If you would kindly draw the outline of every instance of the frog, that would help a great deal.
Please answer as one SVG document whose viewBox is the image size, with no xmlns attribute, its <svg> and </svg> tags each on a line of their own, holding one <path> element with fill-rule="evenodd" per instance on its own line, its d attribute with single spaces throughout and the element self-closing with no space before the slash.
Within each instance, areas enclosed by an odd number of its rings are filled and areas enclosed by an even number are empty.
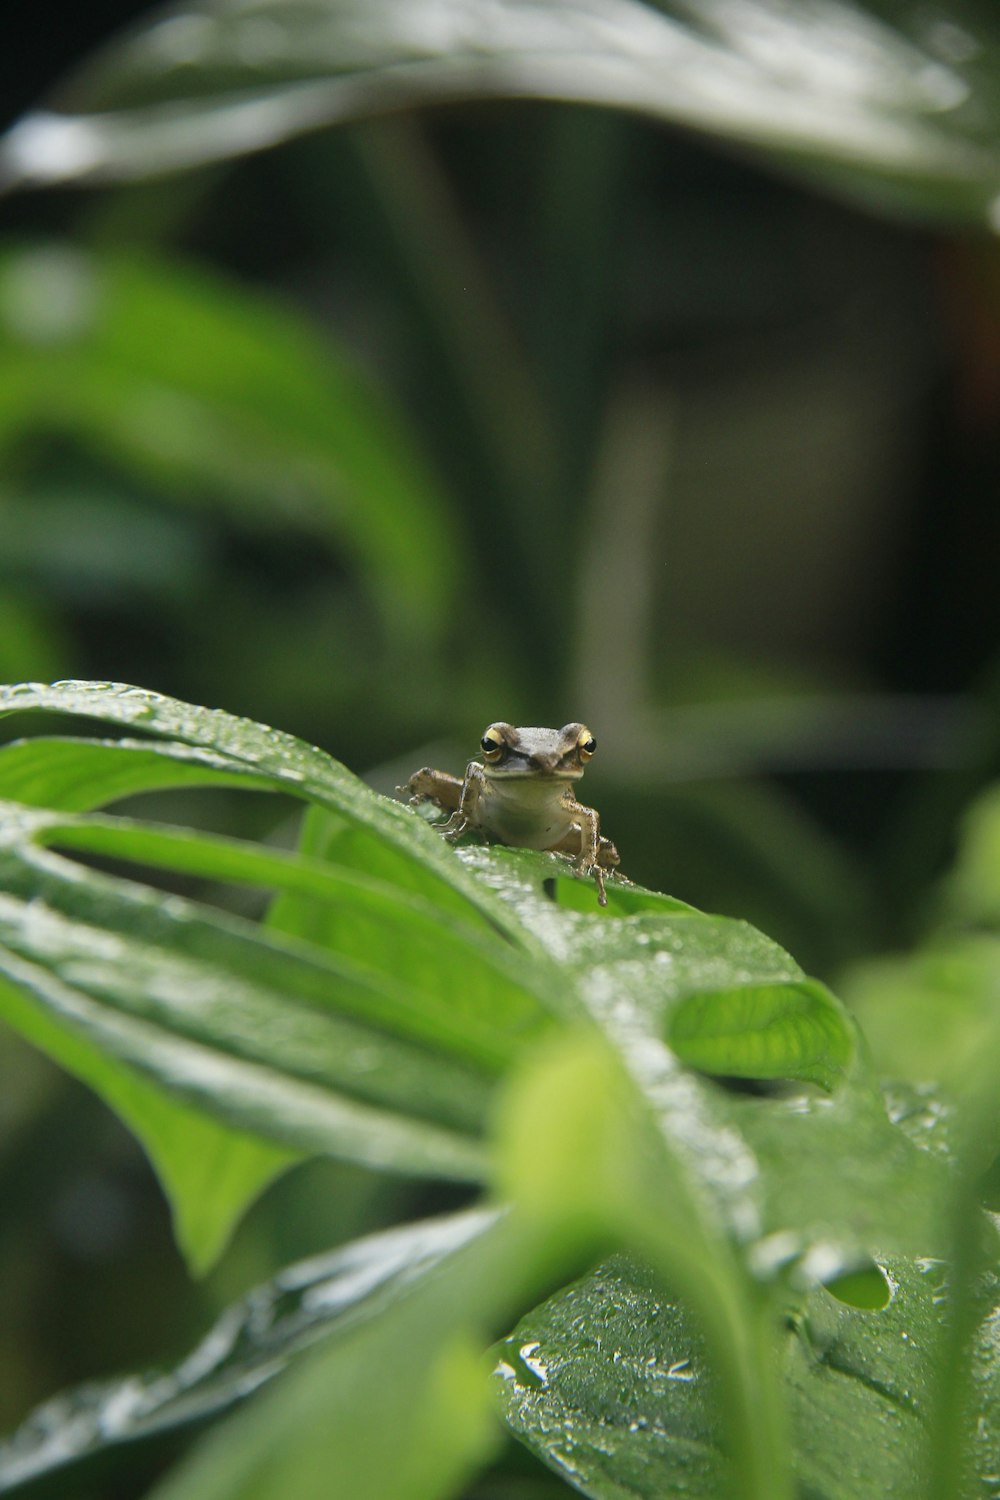
<svg viewBox="0 0 1000 1500">
<path fill-rule="evenodd" d="M 412 806 L 429 801 L 452 815 L 438 827 L 445 838 L 453 842 L 470 829 L 505 845 L 549 852 L 573 858 L 578 874 L 594 878 L 599 906 L 607 907 L 605 872 L 616 872 L 620 861 L 616 846 L 600 833 L 599 813 L 578 801 L 572 790 L 597 750 L 597 741 L 585 724 L 573 721 L 560 729 L 515 726 L 503 720 L 489 724 L 479 741 L 482 760 L 470 759 L 463 778 L 427 766 L 414 773 L 399 791 L 408 794 Z"/>
</svg>

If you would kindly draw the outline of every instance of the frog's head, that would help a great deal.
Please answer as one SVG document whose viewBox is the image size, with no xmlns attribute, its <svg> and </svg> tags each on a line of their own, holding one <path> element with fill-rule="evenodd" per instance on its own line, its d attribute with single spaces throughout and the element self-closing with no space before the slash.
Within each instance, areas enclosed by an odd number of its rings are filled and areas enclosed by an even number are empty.
<svg viewBox="0 0 1000 1500">
<path fill-rule="evenodd" d="M 596 741 L 586 726 L 578 722 L 569 723 L 559 730 L 539 727 L 516 727 L 502 721 L 491 724 L 484 733 L 480 745 L 485 764 L 485 773 L 488 778 L 549 778 L 563 780 L 575 780 L 582 776 L 586 765 L 596 752 Z"/>
</svg>

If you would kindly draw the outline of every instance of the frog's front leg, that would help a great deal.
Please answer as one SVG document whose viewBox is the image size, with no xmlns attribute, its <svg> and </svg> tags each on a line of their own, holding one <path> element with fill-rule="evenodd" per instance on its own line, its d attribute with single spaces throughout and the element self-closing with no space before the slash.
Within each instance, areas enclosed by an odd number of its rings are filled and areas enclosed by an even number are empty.
<svg viewBox="0 0 1000 1500">
<path fill-rule="evenodd" d="M 470 762 L 463 779 L 426 767 L 415 773 L 402 789 L 410 793 L 412 803 L 430 800 L 446 811 L 451 811 L 451 817 L 438 828 L 443 836 L 454 842 L 469 827 L 479 827 L 478 813 L 480 797 L 485 781 L 483 767 L 476 762 Z"/>
<path fill-rule="evenodd" d="M 479 814 L 481 796 L 486 786 L 486 778 L 482 765 L 475 761 L 469 761 L 461 786 L 457 809 L 439 831 L 450 841 L 456 841 L 469 827 L 478 828 L 482 825 Z"/>
<path fill-rule="evenodd" d="M 578 831 L 579 843 L 576 865 L 578 873 L 593 876 L 597 888 L 599 906 L 607 906 L 604 873 L 601 864 L 602 845 L 607 845 L 609 841 L 601 839 L 599 828 L 599 814 L 593 809 L 579 803 L 568 793 L 566 799 L 566 805 L 574 820 L 574 828 Z"/>
<path fill-rule="evenodd" d="M 396 788 L 397 792 L 409 794 L 410 805 L 415 806 L 424 801 L 432 801 L 444 811 L 453 811 L 458 808 L 463 784 L 461 778 L 429 767 L 424 767 L 413 774 L 405 784 Z"/>
</svg>

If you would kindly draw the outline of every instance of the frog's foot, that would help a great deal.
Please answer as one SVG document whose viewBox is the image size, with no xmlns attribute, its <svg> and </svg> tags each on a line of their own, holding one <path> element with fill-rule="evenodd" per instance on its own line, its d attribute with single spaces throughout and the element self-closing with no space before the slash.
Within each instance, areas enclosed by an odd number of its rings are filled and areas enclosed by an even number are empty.
<svg viewBox="0 0 1000 1500">
<path fill-rule="evenodd" d="M 449 842 L 456 842 L 469 827 L 469 818 L 456 811 L 449 818 L 445 823 L 438 825 L 438 831 Z"/>
<path fill-rule="evenodd" d="M 602 908 L 608 905 L 605 884 L 605 874 L 600 864 L 587 862 L 577 861 L 575 865 L 576 872 L 580 875 L 586 877 L 592 877 L 597 888 L 598 903 Z"/>
</svg>

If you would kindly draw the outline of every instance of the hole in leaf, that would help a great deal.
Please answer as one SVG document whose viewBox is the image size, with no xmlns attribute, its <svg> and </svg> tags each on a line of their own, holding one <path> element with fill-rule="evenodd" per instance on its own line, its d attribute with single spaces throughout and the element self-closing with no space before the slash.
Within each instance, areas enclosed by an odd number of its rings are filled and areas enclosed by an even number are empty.
<svg viewBox="0 0 1000 1500">
<path fill-rule="evenodd" d="M 90 837 L 85 825 L 56 831 L 43 841 L 53 854 L 93 872 L 140 884 L 168 895 L 176 895 L 228 913 L 258 921 L 265 915 L 277 887 L 255 870 L 240 870 L 239 846 L 244 845 L 251 859 L 256 850 L 291 851 L 298 838 L 302 814 L 292 798 L 261 796 L 259 792 L 239 789 L 193 789 L 182 792 L 146 793 L 127 798 L 130 822 L 117 825 L 113 817 Z M 192 847 L 193 865 L 182 848 L 174 859 L 169 851 L 146 859 L 145 830 L 155 839 L 158 833 L 212 837 L 217 826 L 233 851 L 226 870 L 218 869 L 209 851 L 203 864 L 196 844 Z M 150 822 L 134 822 L 138 811 L 160 815 Z M 101 837 L 120 826 L 122 837 Z M 115 811 L 126 803 L 122 798 Z"/>
<path fill-rule="evenodd" d="M 274 895 L 274 890 L 249 881 L 245 884 L 209 879 L 160 865 L 147 864 L 138 859 L 112 856 L 64 846 L 57 842 L 49 846 L 51 852 L 66 860 L 96 873 L 139 884 L 165 895 L 174 895 L 224 912 L 258 920 L 263 917 Z"/>
<path fill-rule="evenodd" d="M 877 1311 L 884 1309 L 892 1299 L 892 1288 L 884 1271 L 873 1262 L 869 1265 L 845 1273 L 826 1283 L 826 1290 L 840 1302 L 860 1310 Z"/>
<path fill-rule="evenodd" d="M 545 878 L 542 883 L 542 887 L 546 898 L 555 903 L 557 900 L 557 882 L 555 878 L 550 876 Z"/>
</svg>

